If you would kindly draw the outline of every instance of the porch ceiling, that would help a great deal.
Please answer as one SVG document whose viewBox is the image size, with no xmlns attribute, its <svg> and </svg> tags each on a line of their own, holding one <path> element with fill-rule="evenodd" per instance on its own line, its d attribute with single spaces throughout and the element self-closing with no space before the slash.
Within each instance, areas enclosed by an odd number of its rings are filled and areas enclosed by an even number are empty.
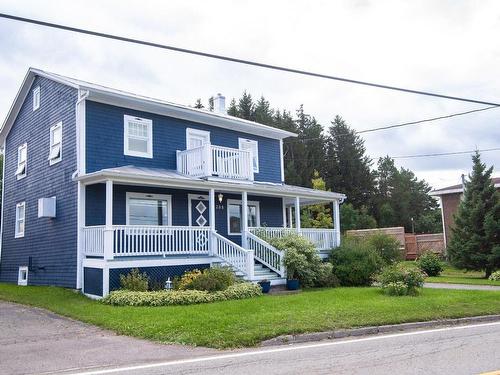
<svg viewBox="0 0 500 375">
<path fill-rule="evenodd" d="M 118 184 L 165 187 L 172 187 L 199 190 L 205 190 L 214 189 L 221 192 L 247 192 L 254 195 L 275 196 L 287 198 L 294 198 L 298 196 L 301 198 L 302 204 L 312 204 L 328 202 L 334 200 L 338 200 L 342 201 L 346 198 L 346 194 L 318 190 L 290 185 L 260 182 L 245 182 L 230 180 L 193 178 L 182 175 L 173 170 L 128 166 L 105 169 L 88 174 L 75 177 L 75 181 L 80 181 L 86 185 L 102 183 L 109 179 Z M 292 204 L 291 200 L 286 199 L 286 204 Z"/>
</svg>

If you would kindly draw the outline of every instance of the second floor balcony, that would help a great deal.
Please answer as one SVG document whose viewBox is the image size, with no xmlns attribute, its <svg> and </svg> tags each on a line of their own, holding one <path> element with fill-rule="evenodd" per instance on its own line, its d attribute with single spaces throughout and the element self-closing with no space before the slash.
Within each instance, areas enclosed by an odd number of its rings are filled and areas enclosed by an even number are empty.
<svg viewBox="0 0 500 375">
<path fill-rule="evenodd" d="M 182 174 L 193 177 L 216 177 L 230 179 L 253 181 L 254 176 L 252 156 L 250 151 L 220 146 L 211 145 L 209 142 L 201 146 L 182 151 L 177 151 L 177 171 Z"/>
</svg>

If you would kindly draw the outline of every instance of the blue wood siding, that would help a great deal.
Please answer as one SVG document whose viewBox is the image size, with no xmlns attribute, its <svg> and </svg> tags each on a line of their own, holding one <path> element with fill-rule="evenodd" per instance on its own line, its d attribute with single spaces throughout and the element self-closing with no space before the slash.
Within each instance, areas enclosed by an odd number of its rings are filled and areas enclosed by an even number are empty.
<svg viewBox="0 0 500 375">
<path fill-rule="evenodd" d="M 76 168 L 76 150 L 75 105 L 77 98 L 77 90 L 42 77 L 37 77 L 6 140 L 5 158 L 4 215 L 0 269 L 0 281 L 17 282 L 18 267 L 28 265 L 31 256 L 33 268 L 29 273 L 29 285 L 54 285 L 68 287 L 76 287 L 77 233 L 77 185 L 71 177 Z M 60 121 L 63 123 L 62 161 L 49 167 L 49 128 Z M 57 206 L 56 219 L 38 218 L 38 198 L 56 196 Z M 25 238 L 15 238 L 15 213 L 16 203 L 26 201 Z M 22 143 L 27 143 L 27 177 L 17 181 L 15 174 L 17 166 L 17 149 Z M 41 93 L 40 108 L 34 112 L 32 108 L 32 89 L 40 85 Z"/>
<path fill-rule="evenodd" d="M 118 225 L 122 225 L 126 224 L 126 192 L 136 192 L 154 194 L 167 194 L 172 195 L 172 224 L 182 226 L 189 225 L 188 220 L 188 194 L 200 194 L 207 195 L 207 192 L 182 190 L 178 189 L 165 189 L 150 187 L 115 185 L 113 193 L 113 224 Z M 87 185 L 86 192 L 86 200 L 87 204 L 86 213 L 86 225 L 105 225 L 105 184 Z M 278 227 L 283 225 L 283 221 L 282 198 L 274 197 L 253 196 L 249 195 L 247 200 L 260 202 L 260 220 L 261 226 Z M 215 215 L 216 219 L 216 230 L 222 235 L 232 240 L 237 243 L 241 243 L 241 236 L 228 235 L 227 220 L 227 200 L 232 199 L 241 200 L 241 195 L 231 194 L 224 194 L 223 200 L 221 208 L 216 209 Z"/>
<path fill-rule="evenodd" d="M 95 102 L 87 101 L 86 108 L 86 169 L 87 173 L 93 172 L 107 168 L 129 165 L 176 170 L 176 150 L 186 150 L 186 129 L 191 128 L 210 131 L 211 144 L 234 148 L 239 148 L 238 137 L 257 140 L 259 149 L 259 173 L 255 174 L 255 181 L 281 182 L 280 159 L 280 148 L 278 140 L 262 137 L 240 132 L 149 113 L 142 112 Z M 124 115 L 130 115 L 153 120 L 153 159 L 128 156 L 124 155 Z"/>
</svg>

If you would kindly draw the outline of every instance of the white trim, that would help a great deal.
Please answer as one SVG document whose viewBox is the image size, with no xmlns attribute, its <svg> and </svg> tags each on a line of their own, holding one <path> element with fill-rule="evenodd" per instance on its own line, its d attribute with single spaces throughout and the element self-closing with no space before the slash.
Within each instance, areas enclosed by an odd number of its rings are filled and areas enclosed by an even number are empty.
<svg viewBox="0 0 500 375">
<path fill-rule="evenodd" d="M 58 163 L 62 160 L 63 136 L 62 121 L 61 121 L 51 127 L 49 131 L 49 165 L 51 166 Z M 59 144 L 58 157 L 54 157 L 54 155 L 52 155 L 53 151 L 51 150 L 58 144 L 54 144 L 54 132 L 58 129 L 60 129 L 61 135 L 61 139 Z"/>
<path fill-rule="evenodd" d="M 40 108 L 41 98 L 41 90 L 39 85 L 32 90 L 33 102 L 33 111 L 35 111 L 39 109 Z"/>
<path fill-rule="evenodd" d="M 192 128 L 186 128 L 186 150 L 189 149 L 189 138 L 193 136 L 194 137 L 201 137 L 205 138 L 209 141 L 204 143 L 206 144 L 206 143 L 210 144 L 211 141 L 210 136 L 211 136 L 210 131 L 201 130 Z"/>
<path fill-rule="evenodd" d="M 280 162 L 281 180 L 283 184 L 285 182 L 284 163 L 284 154 L 283 143 L 283 139 L 280 139 Z"/>
<path fill-rule="evenodd" d="M 27 266 L 20 266 L 18 269 L 18 280 L 17 285 L 22 286 L 28 286 L 29 270 Z"/>
<path fill-rule="evenodd" d="M 76 116 L 76 137 L 77 159 L 77 170 L 79 175 L 84 175 L 86 172 L 86 150 L 85 146 L 86 132 L 86 99 L 88 96 L 88 91 L 84 92 L 80 90 L 78 91 L 79 98 L 76 102 L 75 108 Z"/>
<path fill-rule="evenodd" d="M 441 211 L 442 225 L 443 230 L 443 234 L 445 253 L 446 253 L 447 242 L 446 229 L 445 219 L 444 210 L 443 200 L 441 196 L 438 198 L 440 199 L 441 207 L 440 206 Z"/>
<path fill-rule="evenodd" d="M 244 138 L 239 137 L 238 140 L 239 150 L 246 150 L 243 148 L 243 144 L 248 144 L 255 145 L 255 149 L 256 151 L 254 155 L 253 148 L 249 149 L 251 155 L 252 161 L 252 169 L 254 173 L 259 173 L 259 150 L 258 141 L 250 139 Z M 254 159 L 256 159 L 256 166 L 254 166 Z"/>
<path fill-rule="evenodd" d="M 85 226 L 86 192 L 86 186 L 79 181 L 78 183 L 77 192 L 77 274 L 76 289 L 83 289 L 83 269 L 82 265 L 83 255 L 83 240 L 82 231 Z"/>
<path fill-rule="evenodd" d="M 3 175 L 2 184 L 1 204 L 0 235 L 0 261 L 1 263 L 1 259 L 3 244 L 3 240 L 4 218 L 4 209 L 5 203 L 4 205 L 5 199 L 4 201 L 5 183 L 5 176 L 6 154 L 6 143 L 4 140 L 3 147 L 3 164 L 2 169 L 3 167 L 2 177 Z"/>
<path fill-rule="evenodd" d="M 286 228 L 287 226 L 287 219 L 286 206 L 285 199 L 286 198 L 282 197 L 282 201 L 283 221 L 283 227 Z"/>
<path fill-rule="evenodd" d="M 168 202 L 167 212 L 168 216 L 168 223 L 165 225 L 172 226 L 172 195 L 158 194 L 141 193 L 133 192 L 126 192 L 126 225 L 131 225 L 129 218 L 130 210 L 129 212 L 130 206 L 130 199 L 133 198 L 141 199 L 158 200 L 163 200 Z"/>
<path fill-rule="evenodd" d="M 26 203 L 27 202 L 23 201 L 16 204 L 15 217 L 15 238 L 22 238 L 25 236 L 26 226 Z M 23 230 L 22 232 L 18 232 L 18 222 L 22 220 L 23 222 Z M 23 212 L 24 214 L 22 219 L 19 217 L 19 213 L 18 209 L 23 206 Z"/>
<path fill-rule="evenodd" d="M 186 265 L 205 264 L 214 262 L 214 257 L 206 256 L 181 256 L 177 257 L 173 257 L 149 259 L 114 260 L 109 260 L 107 261 L 103 259 L 93 258 L 87 258 L 83 259 L 83 267 L 98 268 L 103 269 L 106 265 L 109 269 L 124 268 L 133 268 L 162 266 L 175 265 Z"/>
<path fill-rule="evenodd" d="M 146 119 L 134 116 L 124 115 L 124 155 L 132 156 L 136 157 L 153 158 L 153 123 L 151 119 Z M 130 122 L 138 123 L 147 127 L 147 151 L 145 152 L 133 151 L 129 150 L 129 126 Z"/>
<path fill-rule="evenodd" d="M 226 201 L 227 209 L 226 207 L 227 225 L 227 231 L 228 235 L 242 235 L 241 231 L 236 233 L 237 232 L 231 232 L 230 229 L 230 220 L 229 205 L 238 205 L 242 206 L 242 200 L 228 199 Z M 260 202 L 258 201 L 248 201 L 248 202 L 247 206 L 254 206 L 256 207 L 256 211 L 257 227 L 260 227 Z M 243 220 L 242 215 L 243 217 L 243 213 L 240 218 L 240 220 Z M 241 224 L 243 224 L 242 221 Z"/>
<path fill-rule="evenodd" d="M 208 195 L 200 194 L 201 195 L 193 194 L 188 194 L 188 226 L 192 226 L 192 199 L 202 200 L 207 201 L 209 201 L 209 197 Z M 209 222 L 210 227 L 213 224 Z M 210 218 L 209 216 L 209 220 L 210 222 Z M 210 217 L 210 212 L 209 215 Z"/>
<path fill-rule="evenodd" d="M 17 180 L 21 180 L 27 176 L 27 167 L 28 155 L 27 148 L 27 144 L 26 142 L 18 147 L 17 156 L 17 166 L 15 174 L 17 179 Z M 24 166 L 23 173 L 20 173 L 21 167 L 20 156 L 22 148 L 23 149 L 25 149 L 26 158 L 24 162 Z"/>
</svg>

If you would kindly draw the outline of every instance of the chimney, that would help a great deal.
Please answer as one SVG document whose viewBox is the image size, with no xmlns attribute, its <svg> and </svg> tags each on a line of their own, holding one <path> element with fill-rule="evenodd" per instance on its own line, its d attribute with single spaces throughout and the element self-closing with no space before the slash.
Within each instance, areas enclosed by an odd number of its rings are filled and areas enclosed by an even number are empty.
<svg viewBox="0 0 500 375">
<path fill-rule="evenodd" d="M 214 99 L 214 111 L 215 113 L 226 114 L 225 101 L 225 97 L 219 93 L 218 93 Z"/>
</svg>

